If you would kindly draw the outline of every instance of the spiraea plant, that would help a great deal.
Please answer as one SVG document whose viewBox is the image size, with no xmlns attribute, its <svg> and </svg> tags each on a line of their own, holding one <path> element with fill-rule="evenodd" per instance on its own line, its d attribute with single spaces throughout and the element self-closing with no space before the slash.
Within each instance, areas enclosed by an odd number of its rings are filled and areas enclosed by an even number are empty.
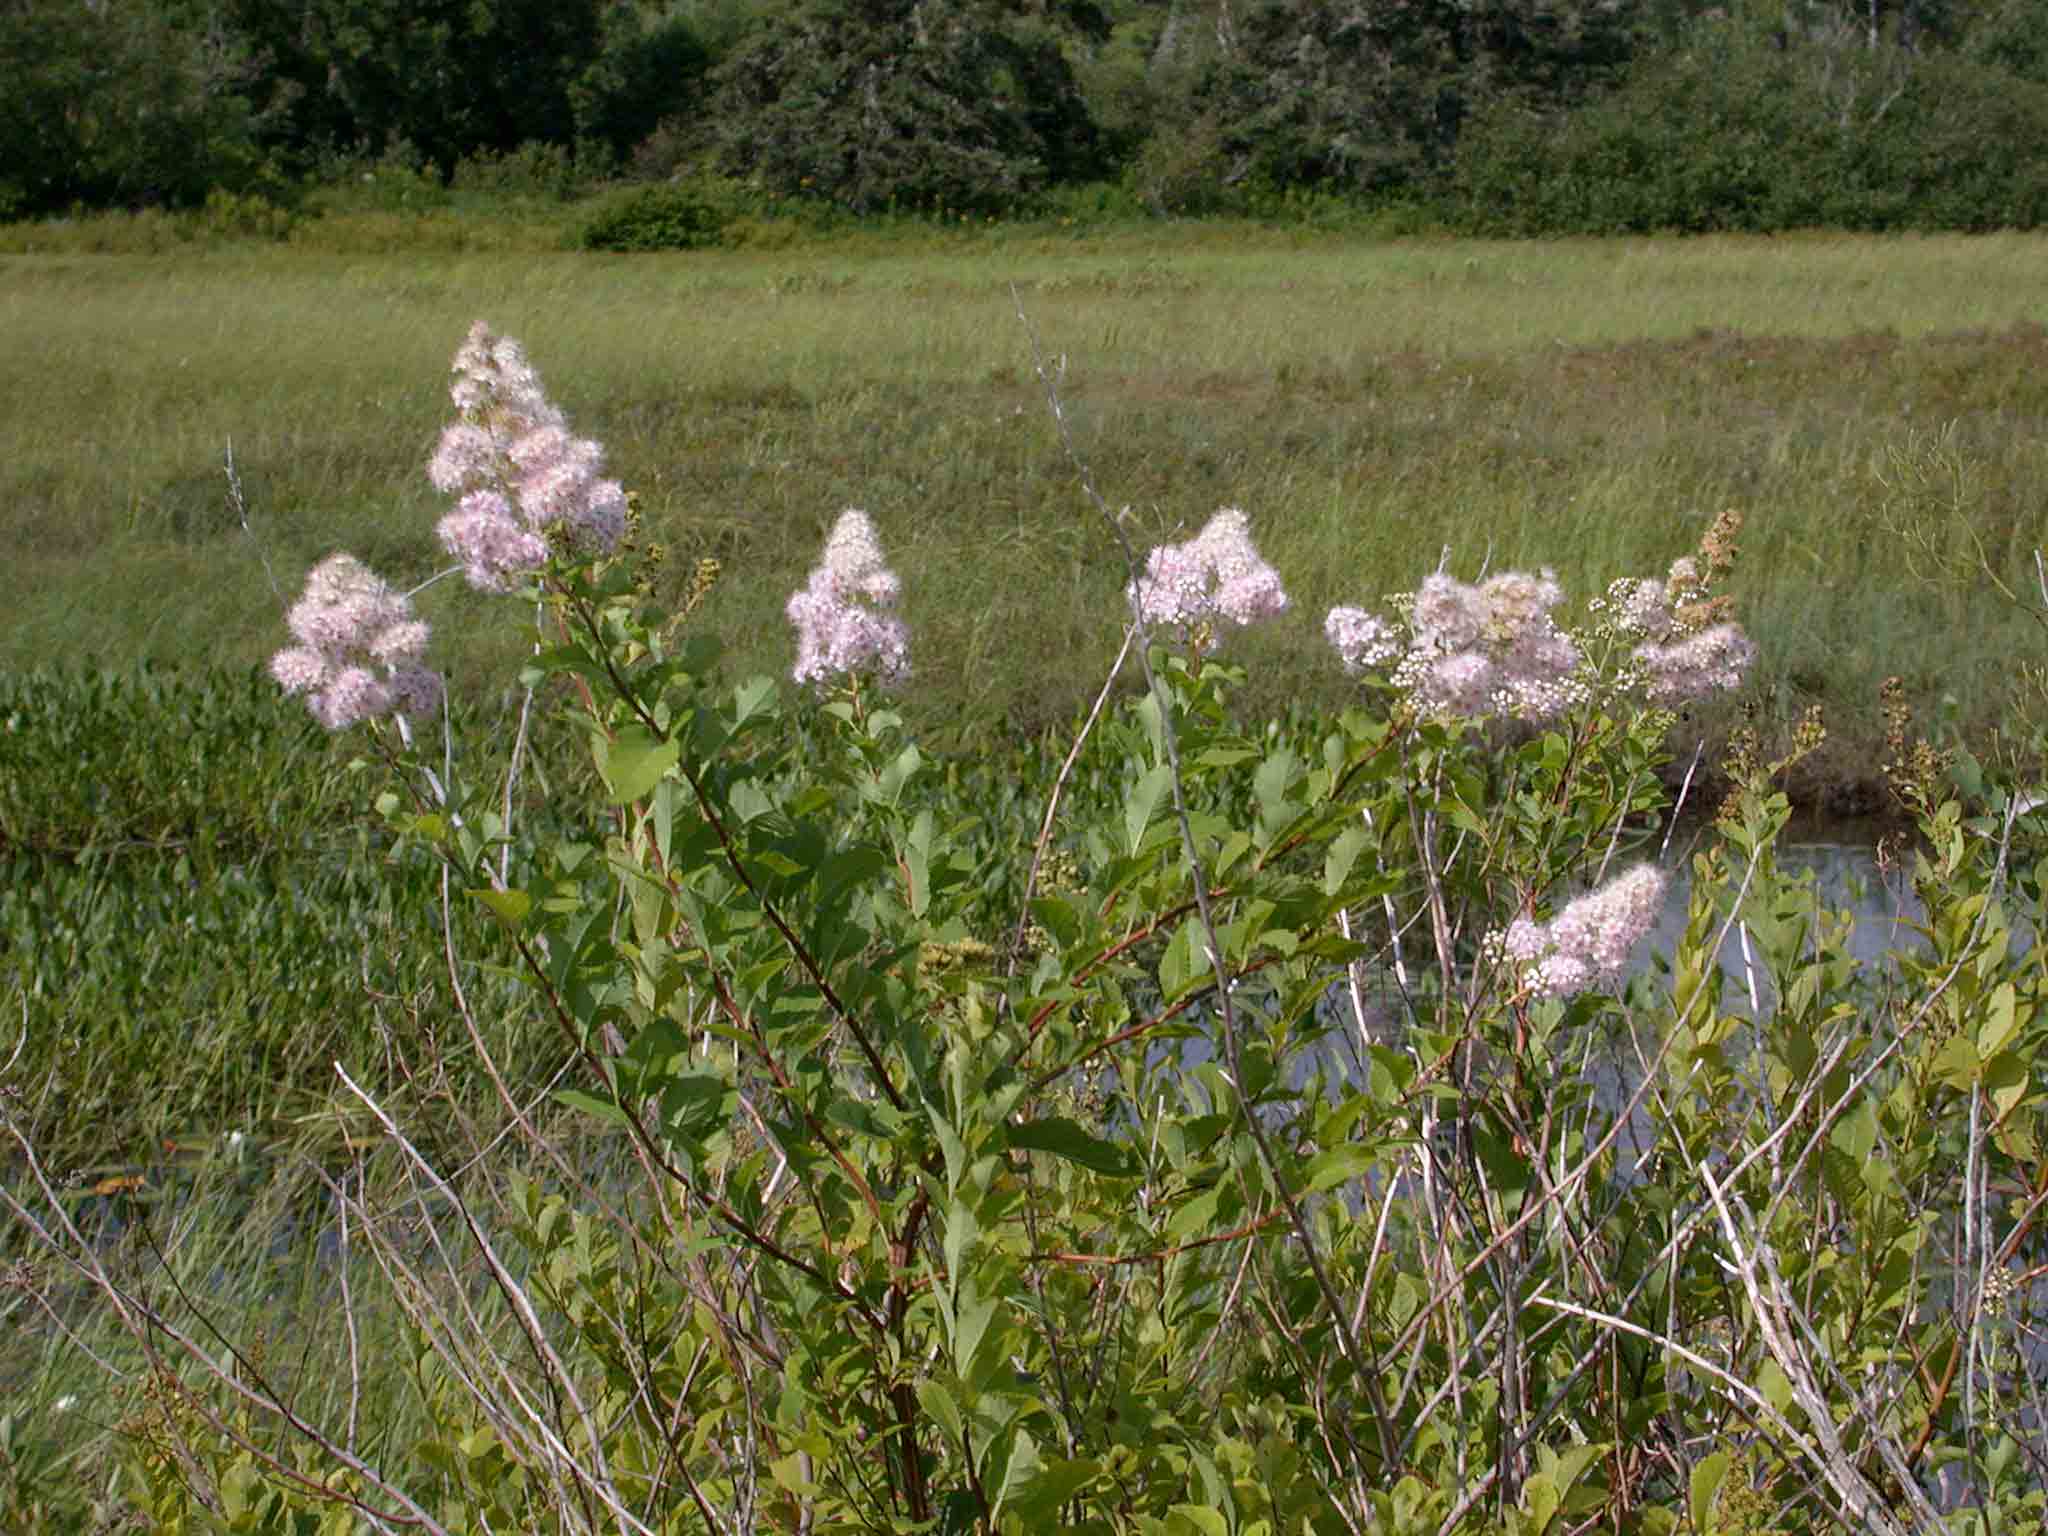
<svg viewBox="0 0 2048 1536">
<path fill-rule="evenodd" d="M 450 961 L 515 970 L 563 1042 L 555 1099 L 582 1112 L 597 1159 L 550 1139 L 508 1085 L 504 1137 L 451 1157 L 444 1134 L 391 1113 L 357 1063 L 337 1067 L 411 1185 L 403 1206 L 336 1186 L 347 1242 L 373 1254 L 412 1322 L 414 1379 L 437 1432 L 369 1455 L 348 1426 L 310 1421 L 193 1329 L 174 1330 L 57 1215 L 29 1213 L 187 1382 L 137 1475 L 189 1528 L 705 1532 L 1549 1533 L 2038 1531 L 2043 1479 L 2033 1296 L 2047 1196 L 2036 1135 L 2043 966 L 2011 912 L 2040 891 L 2013 804 L 1928 803 L 1918 873 L 1927 942 L 1875 970 L 1852 959 L 1843 922 L 1776 859 L 1788 808 L 1764 767 L 1740 778 L 1715 821 L 1674 835 L 1669 704 L 1740 683 L 1753 654 L 1720 594 L 1736 530 L 1725 518 L 1664 578 L 1618 582 L 1578 624 L 1554 575 L 1429 576 L 1389 612 L 1330 611 L 1331 663 L 1359 676 L 1354 706 L 1302 732 L 1234 720 L 1232 634 L 1294 614 L 1241 509 L 1127 564 L 1121 629 L 1145 683 L 1119 705 L 1110 686 L 1035 799 L 1033 857 L 994 848 L 899 717 L 916 602 L 884 558 L 886 517 L 846 511 L 788 611 L 797 639 L 790 680 L 722 681 L 700 607 L 665 613 L 649 598 L 597 445 L 572 439 L 517 347 L 479 328 L 457 357 L 452 426 L 432 475 L 459 502 L 441 536 L 471 580 L 535 623 L 527 687 L 581 725 L 602 794 L 578 833 L 514 856 L 507 764 L 424 748 L 385 718 L 429 707 L 424 636 L 386 587 L 351 562 L 315 572 L 365 614 L 331 626 L 302 607 L 277 672 L 331 726 L 381 733 L 395 773 L 382 813 L 498 921 L 496 950 Z M 1641 942 L 1684 878 L 1684 934 L 1654 959 Z M 490 1021 L 465 1015 L 471 1048 L 443 1070 L 494 1073 Z"/>
</svg>

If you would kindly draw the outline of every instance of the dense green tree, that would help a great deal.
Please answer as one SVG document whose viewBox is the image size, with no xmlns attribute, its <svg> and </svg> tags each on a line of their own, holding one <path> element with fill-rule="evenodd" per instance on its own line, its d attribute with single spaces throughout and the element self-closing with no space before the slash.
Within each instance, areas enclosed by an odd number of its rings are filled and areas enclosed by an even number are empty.
<svg viewBox="0 0 2048 1536">
<path fill-rule="evenodd" d="M 1973 60 L 2004 73 L 2040 85 L 2048 86 L 2048 0 L 1999 0 L 1975 24 L 1970 33 L 1968 51 Z"/>
<path fill-rule="evenodd" d="M 237 36 L 172 7 L 110 0 L 92 7 L 70 0 L 3 0 L 0 11 L 0 216 L 54 209 L 74 202 L 139 204 L 193 202 L 217 184 L 238 185 L 259 173 L 250 104 L 243 95 L 253 64 Z"/>
<path fill-rule="evenodd" d="M 578 140 L 603 145 L 616 161 L 648 137 L 662 121 L 683 116 L 699 106 L 710 58 L 706 45 L 691 22 L 675 14 L 651 21 L 636 4 L 613 4 L 604 16 L 601 50 L 587 69 L 572 83 L 570 93 Z"/>
<path fill-rule="evenodd" d="M 1162 36 L 1155 68 L 1171 70 L 1190 49 L 1207 56 L 1190 80 L 1182 118 L 1208 123 L 1215 135 L 1222 174 L 1277 185 L 1314 184 L 1366 194 L 1411 185 L 1447 161 L 1467 116 L 1503 98 L 1574 102 L 1613 79 L 1631 56 L 1641 25 L 1641 9 L 1629 0 L 1261 0 L 1253 5 L 1187 13 Z"/>
<path fill-rule="evenodd" d="M 1915 56 L 1893 47 L 1842 49 L 1829 40 L 1779 40 L 1734 25 L 1699 25 L 1685 45 L 1643 60 L 1621 88 L 1570 113 L 1512 108 L 1489 113 L 1464 140 L 1455 170 L 1456 206 L 1467 224 L 1483 232 L 1534 234 L 1788 229 L 1792 227 L 1966 229 L 2038 226 L 2048 217 L 2048 90 L 1950 50 Z"/>
<path fill-rule="evenodd" d="M 578 126 L 573 89 L 604 51 L 604 10 L 601 0 L 232 0 L 231 18 L 266 61 L 266 103 L 279 113 L 279 132 L 292 147 L 377 152 L 401 140 L 447 175 L 461 158 L 480 150 L 504 151 L 530 141 L 570 144 Z"/>
<path fill-rule="evenodd" d="M 811 193 L 863 212 L 889 206 L 999 211 L 1047 184 L 1091 173 L 1098 166 L 1096 134 L 1060 44 L 1071 19 L 991 0 L 802 0 L 769 17 L 719 70 L 718 125 L 725 166 L 786 194 Z"/>
</svg>

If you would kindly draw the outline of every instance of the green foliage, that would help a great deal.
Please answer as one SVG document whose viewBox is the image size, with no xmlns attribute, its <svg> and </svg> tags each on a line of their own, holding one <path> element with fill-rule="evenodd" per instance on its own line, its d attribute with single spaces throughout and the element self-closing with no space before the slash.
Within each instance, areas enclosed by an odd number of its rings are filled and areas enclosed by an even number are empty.
<svg viewBox="0 0 2048 1536">
<path fill-rule="evenodd" d="M 1827 42 L 1786 44 L 1725 23 L 1700 23 L 1677 49 L 1645 59 L 1614 92 L 1569 113 L 1545 103 L 1502 102 L 1473 127 L 1461 144 L 1453 179 L 1468 228 L 1514 234 L 1788 229 L 1801 227 L 1959 229 L 2032 228 L 2048 219 L 2048 167 L 2036 150 L 2048 137 L 2048 90 L 1977 60 L 1936 53 L 1924 58 Z"/>
<path fill-rule="evenodd" d="M 722 164 L 784 196 L 811 195 L 866 214 L 895 208 L 993 213 L 1012 208 L 1051 182 L 1081 177 L 1095 168 L 1094 131 L 1061 48 L 1061 28 L 1004 0 L 810 0 L 771 17 L 718 68 L 716 118 Z"/>
<path fill-rule="evenodd" d="M 10 957 L 2 1004 L 26 1027 L 14 1081 L 39 1085 L 17 1111 L 51 1155 L 103 1169 L 155 1168 L 163 1140 L 278 1133 L 280 1123 L 330 1101 L 333 1062 L 400 1021 L 445 1018 L 446 963 L 402 937 L 436 922 L 442 898 L 435 870 L 332 814 L 362 794 L 361 765 L 278 695 L 266 675 L 147 671 L 12 675 L 0 680 L 0 945 Z M 560 743 L 545 745 L 541 784 L 560 768 Z M 538 797 L 531 810 L 539 825 L 559 824 L 559 813 Z M 504 996 L 503 985 L 472 978 L 479 1002 Z M 542 1061 L 520 1053 L 513 1076 L 542 1071 Z"/>
<path fill-rule="evenodd" d="M 456 164 L 449 186 L 456 193 L 481 193 L 497 199 L 522 198 L 568 201 L 587 189 L 589 178 L 565 147 L 536 141 L 499 154 L 481 150 Z"/>
<path fill-rule="evenodd" d="M 446 180 L 461 159 L 479 151 L 506 152 L 536 140 L 567 147 L 578 135 L 575 88 L 604 52 L 602 9 L 596 0 L 435 0 L 425 4 L 361 4 L 354 0 L 313 0 L 309 5 L 276 0 L 234 0 L 227 13 L 233 26 L 266 61 L 257 99 L 274 124 L 272 139 L 301 159 L 319 150 L 375 154 L 403 140 Z"/>
<path fill-rule="evenodd" d="M 603 48 L 571 89 L 579 140 L 602 145 L 616 164 L 654 134 L 661 122 L 689 117 L 701 111 L 704 79 L 712 58 L 694 22 L 676 14 L 651 23 L 639 6 L 615 5 L 604 12 Z"/>
<path fill-rule="evenodd" d="M 9 146 L 0 171 L 0 219 L 49 212 L 81 201 L 96 204 L 194 204 L 217 185 L 239 190 L 262 182 L 266 166 L 255 145 L 258 124 L 243 93 L 254 64 L 245 52 L 192 28 L 173 6 L 73 6 L 60 0 L 24 0 L 0 8 L 0 141 Z"/>
<path fill-rule="evenodd" d="M 1965 56 L 1972 62 L 1999 75 L 2012 76 L 2036 85 L 2048 86 L 2048 9 L 2037 0 L 2005 0 L 1988 8 L 1986 14 L 1970 29 Z"/>
<path fill-rule="evenodd" d="M 611 194 L 593 210 L 582 227 L 578 240 L 585 249 L 623 252 L 696 249 L 717 244 L 734 215 L 737 201 L 732 189 L 702 178 L 626 190 Z"/>
<path fill-rule="evenodd" d="M 1438 3 L 1364 9 L 1316 0 L 1267 0 L 1248 9 L 1218 8 L 1213 45 L 1190 16 L 1160 37 L 1157 56 L 1162 66 L 1182 72 L 1186 105 L 1169 115 L 1171 130 L 1214 139 L 1216 164 L 1226 185 L 1248 177 L 1272 187 L 1322 186 L 1371 197 L 1423 187 L 1454 155 L 1465 118 L 1495 102 L 1534 100 L 1556 110 L 1601 87 L 1627 62 L 1634 45 L 1637 7 L 1508 3 L 1483 7 Z M 1147 146 L 1150 157 L 1172 152 L 1161 133 Z"/>
</svg>

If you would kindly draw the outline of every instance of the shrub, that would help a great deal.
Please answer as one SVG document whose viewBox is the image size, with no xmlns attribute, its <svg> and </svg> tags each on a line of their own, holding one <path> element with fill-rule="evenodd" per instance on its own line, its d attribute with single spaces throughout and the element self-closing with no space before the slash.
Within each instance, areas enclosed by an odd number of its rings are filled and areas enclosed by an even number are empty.
<svg viewBox="0 0 2048 1536">
<path fill-rule="evenodd" d="M 1475 232 L 1519 234 L 1768 231 L 1800 227 L 1962 229 L 2036 226 L 2048 213 L 2048 91 L 1969 60 L 1803 43 L 1783 48 L 1724 24 L 1701 24 L 1681 48 L 1646 60 L 1613 92 L 1568 113 L 1505 101 L 1481 116 L 1461 140 L 1448 188 L 1460 222 Z"/>
<path fill-rule="evenodd" d="M 721 164 L 731 173 L 759 179 L 777 195 L 828 200 L 859 214 L 940 209 L 983 214 L 1002 213 L 1051 182 L 1084 176 L 1096 163 L 1096 136 L 1055 29 L 985 0 L 860 0 L 853 4 L 803 4 L 758 30 L 716 72 Z"/>
<path fill-rule="evenodd" d="M 501 197 L 521 197 L 566 201 L 583 189 L 587 175 L 565 146 L 530 141 L 504 153 L 478 151 L 457 163 L 449 185 L 457 192 L 483 193 Z"/>
<path fill-rule="evenodd" d="M 623 191 L 604 199 L 584 223 L 577 239 L 585 249 L 626 252 L 699 249 L 717 244 L 735 211 L 730 193 L 714 183 L 699 181 L 666 184 Z"/>
</svg>

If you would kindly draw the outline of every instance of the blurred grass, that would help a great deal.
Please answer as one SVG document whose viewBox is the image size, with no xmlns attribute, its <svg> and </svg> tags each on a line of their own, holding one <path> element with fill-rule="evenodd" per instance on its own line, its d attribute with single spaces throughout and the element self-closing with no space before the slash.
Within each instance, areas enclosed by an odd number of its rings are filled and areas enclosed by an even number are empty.
<svg viewBox="0 0 2048 1536">
<path fill-rule="evenodd" d="M 1298 600 L 1298 616 L 1246 645 L 1256 684 L 1246 707 L 1340 696 L 1315 620 L 1326 605 L 1408 587 L 1449 548 L 1454 569 L 1549 564 L 1583 597 L 1616 575 L 1660 570 L 1726 504 L 1750 517 L 1737 595 L 1762 647 L 1766 720 L 1827 706 L 1844 777 L 1874 760 L 1877 682 L 1897 671 L 1966 732 L 1983 735 L 2009 714 L 2010 659 L 2033 633 L 1965 575 L 1930 587 L 1907 578 L 1887 527 L 1885 466 L 1941 442 L 1970 468 L 1966 517 L 2011 578 L 2041 541 L 2048 248 L 2039 237 L 1379 244 L 1230 225 L 1115 229 L 1076 236 L 1040 227 L 828 239 L 795 250 L 646 257 L 432 252 L 370 257 L 249 244 L 152 256 L 18 256 L 0 263 L 0 391 L 0 521 L 15 556 L 0 574 L 0 668 L 66 660 L 252 663 L 277 643 L 279 607 L 258 553 L 288 599 L 313 560 L 344 546 L 404 582 L 438 567 L 431 528 L 443 509 L 420 469 L 446 414 L 446 361 L 473 317 L 522 338 L 577 430 L 603 439 L 683 579 L 691 556 L 717 554 L 729 573 L 709 611 L 747 669 L 787 665 L 783 606 L 840 507 L 866 506 L 906 580 L 921 726 L 969 742 L 1063 721 L 1089 695 L 1114 648 L 1121 573 L 1054 437 L 1011 285 L 1056 363 L 1081 454 L 1148 543 L 1239 503 Z M 479 697 L 502 685 L 519 642 L 510 615 L 448 583 L 422 599 L 459 687 Z M 231 441 L 250 496 L 256 541 L 243 538 L 224 500 L 220 458 Z"/>
</svg>

